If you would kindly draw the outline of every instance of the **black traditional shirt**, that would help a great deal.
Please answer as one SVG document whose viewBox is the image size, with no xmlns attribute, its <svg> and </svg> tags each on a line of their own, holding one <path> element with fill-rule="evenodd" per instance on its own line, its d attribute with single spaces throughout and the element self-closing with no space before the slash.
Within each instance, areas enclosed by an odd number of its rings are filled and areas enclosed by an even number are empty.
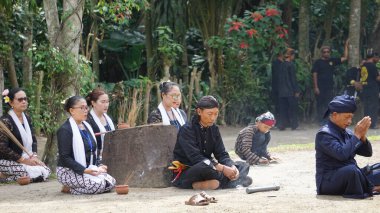
<svg viewBox="0 0 380 213">
<path fill-rule="evenodd" d="M 173 152 L 174 156 L 174 160 L 177 160 L 184 164 L 191 166 L 196 164 L 202 161 L 208 160 L 213 161 L 213 155 L 219 163 L 229 166 L 232 166 L 234 163 L 230 158 L 228 153 L 225 149 L 218 127 L 215 125 L 205 128 L 200 125 L 197 117 L 194 116 L 191 123 L 187 123 L 181 127 L 178 133 L 177 138 L 176 144 Z"/>
<path fill-rule="evenodd" d="M 9 138 L 1 131 L 0 132 L 0 159 L 2 159 L 16 161 L 21 158 L 22 152 L 23 152 L 21 148 L 20 148 Z M 22 145 L 24 143 L 23 142 L 19 131 L 17 126 L 10 115 L 8 114 L 4 114 L 0 119 L 8 128 L 18 140 Z M 32 139 L 33 141 L 32 146 L 32 150 L 33 152 L 37 152 L 37 142 L 32 125 L 30 118 L 26 114 L 26 117 L 32 133 Z"/>
</svg>

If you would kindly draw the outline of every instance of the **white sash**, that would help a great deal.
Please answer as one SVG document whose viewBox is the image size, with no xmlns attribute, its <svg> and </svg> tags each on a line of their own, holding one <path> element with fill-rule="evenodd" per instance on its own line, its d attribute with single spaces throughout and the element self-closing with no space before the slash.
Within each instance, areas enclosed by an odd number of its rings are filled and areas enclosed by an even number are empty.
<svg viewBox="0 0 380 213">
<path fill-rule="evenodd" d="M 24 126 L 21 123 L 17 116 L 13 110 L 9 110 L 8 114 L 9 114 L 15 123 L 20 133 L 23 145 L 30 153 L 29 154 L 27 153 L 23 152 L 21 156 L 28 159 L 30 154 L 32 153 L 32 148 L 33 140 L 30 127 L 26 118 L 25 114 L 22 111 L 22 115 Z"/>
<path fill-rule="evenodd" d="M 180 112 L 179 108 L 172 108 L 172 109 L 174 112 L 174 114 L 177 120 L 180 124 L 182 127 L 185 123 L 185 121 L 183 117 L 181 112 Z"/>
<path fill-rule="evenodd" d="M 163 106 L 162 101 L 157 108 L 159 109 L 161 114 L 162 120 L 163 125 L 170 125 L 170 120 L 166 111 L 164 107 Z M 180 109 L 175 109 L 171 107 L 171 111 L 172 111 L 176 119 L 180 124 L 181 126 L 185 124 L 185 123 L 184 119 L 179 110 Z"/>
<path fill-rule="evenodd" d="M 90 112 L 90 113 L 92 116 L 95 122 L 99 128 L 100 132 L 105 132 L 107 131 L 96 114 L 92 108 Z M 106 119 L 106 120 L 110 127 L 112 131 L 115 130 L 115 127 L 110 117 L 105 113 L 103 113 L 103 115 Z M 100 135 L 103 137 L 101 137 L 102 139 L 102 143 L 104 139 L 104 134 Z"/>
<path fill-rule="evenodd" d="M 73 140 L 72 138 L 73 147 L 73 151 L 75 160 L 83 166 L 86 167 L 86 161 L 84 145 L 83 139 L 82 139 L 79 128 L 77 124 L 71 116 L 69 119 L 69 120 L 73 134 Z M 91 134 L 94 140 L 95 138 L 95 136 L 91 127 L 86 121 L 81 122 L 87 127 L 87 129 Z M 93 155 L 91 152 L 90 165 L 94 164 L 93 163 Z M 96 151 L 96 146 L 95 146 L 93 151 L 97 152 Z"/>
</svg>

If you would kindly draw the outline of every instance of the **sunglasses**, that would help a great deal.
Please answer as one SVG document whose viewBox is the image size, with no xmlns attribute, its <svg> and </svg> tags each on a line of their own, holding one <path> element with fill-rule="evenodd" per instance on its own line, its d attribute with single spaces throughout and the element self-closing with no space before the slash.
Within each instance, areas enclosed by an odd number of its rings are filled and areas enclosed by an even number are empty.
<svg viewBox="0 0 380 213">
<path fill-rule="evenodd" d="M 23 101 L 27 102 L 28 100 L 28 98 L 27 97 L 24 97 L 20 98 L 15 99 L 19 102 L 23 102 Z"/>
</svg>

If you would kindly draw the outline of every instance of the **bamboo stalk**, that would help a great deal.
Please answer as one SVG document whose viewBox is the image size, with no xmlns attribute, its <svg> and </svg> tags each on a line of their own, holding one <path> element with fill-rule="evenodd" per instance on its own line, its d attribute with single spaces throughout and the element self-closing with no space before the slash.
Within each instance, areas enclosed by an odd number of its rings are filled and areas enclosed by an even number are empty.
<svg viewBox="0 0 380 213">
<path fill-rule="evenodd" d="M 24 147 L 12 133 L 5 124 L 1 121 L 0 122 L 0 130 L 5 134 L 20 148 L 31 157 L 34 155 L 32 154 L 30 154 L 28 150 Z"/>
</svg>

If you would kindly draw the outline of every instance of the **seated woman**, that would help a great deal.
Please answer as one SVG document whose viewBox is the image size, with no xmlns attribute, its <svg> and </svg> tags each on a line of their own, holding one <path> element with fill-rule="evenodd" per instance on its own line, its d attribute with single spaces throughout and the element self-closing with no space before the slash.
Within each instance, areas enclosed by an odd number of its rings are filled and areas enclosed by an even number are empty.
<svg viewBox="0 0 380 213">
<path fill-rule="evenodd" d="M 70 115 L 70 117 L 57 131 L 58 148 L 59 158 L 58 156 L 57 177 L 58 181 L 63 185 L 62 192 L 71 192 L 71 194 L 96 194 L 110 191 L 115 185 L 115 179 L 107 173 L 107 166 L 97 164 L 96 159 L 97 148 L 94 134 L 90 125 L 85 121 L 88 113 L 88 107 L 84 98 L 79 96 L 73 96 L 66 101 L 64 108 Z"/>
<path fill-rule="evenodd" d="M 9 91 L 7 88 L 3 93 L 4 100 L 11 108 L 7 114 L 3 115 L 0 119 L 11 132 L 29 153 L 26 153 L 2 131 L 0 131 L 0 172 L 3 182 L 14 181 L 21 177 L 26 176 L 30 177 L 31 182 L 40 182 L 47 179 L 51 172 L 49 168 L 45 166 L 46 165 L 37 158 L 37 141 L 35 136 L 30 118 L 24 112 L 28 106 L 28 102 L 26 94 L 21 88 L 14 88 Z"/>
<path fill-rule="evenodd" d="M 184 188 L 205 190 L 209 189 L 226 188 L 232 188 L 238 185 L 248 186 L 252 183 L 252 179 L 247 176 L 249 171 L 249 165 L 244 162 L 236 162 L 232 161 L 224 146 L 218 127 L 215 124 L 219 112 L 217 100 L 212 96 L 203 96 L 196 105 L 196 115 L 194 115 L 191 122 L 184 125 L 179 131 L 177 137 L 177 141 L 173 152 L 175 160 L 180 162 L 187 167 L 183 171 L 176 173 L 173 182 L 174 186 Z M 216 159 L 212 159 L 213 154 Z"/>
<path fill-rule="evenodd" d="M 178 107 L 181 102 L 181 93 L 178 84 L 171 82 L 163 82 L 159 86 L 161 93 L 162 102 L 159 104 L 158 108 L 151 112 L 148 118 L 148 123 L 163 123 L 163 125 L 174 125 L 178 129 L 186 123 L 187 119 L 186 113 L 182 110 L 178 108 Z"/>
<path fill-rule="evenodd" d="M 277 162 L 277 158 L 271 156 L 267 150 L 267 146 L 271 138 L 270 131 L 269 131 L 275 124 L 275 119 L 272 113 L 266 112 L 256 118 L 255 125 L 249 125 L 240 131 L 236 141 L 235 148 L 235 152 L 240 158 L 244 160 L 251 165 L 257 164 L 261 164 L 266 165 L 272 162 Z"/>
<path fill-rule="evenodd" d="M 97 148 L 97 154 L 98 160 L 97 158 L 98 163 L 101 163 L 102 157 L 104 140 L 104 136 L 105 132 L 116 130 L 111 118 L 107 114 L 108 109 L 109 105 L 109 97 L 107 93 L 103 90 L 99 88 L 97 88 L 87 95 L 86 100 L 88 105 L 93 107 L 87 117 L 87 121 L 91 126 L 96 136 Z M 130 126 L 125 123 L 120 123 L 116 126 L 119 128 L 127 128 Z"/>
</svg>

